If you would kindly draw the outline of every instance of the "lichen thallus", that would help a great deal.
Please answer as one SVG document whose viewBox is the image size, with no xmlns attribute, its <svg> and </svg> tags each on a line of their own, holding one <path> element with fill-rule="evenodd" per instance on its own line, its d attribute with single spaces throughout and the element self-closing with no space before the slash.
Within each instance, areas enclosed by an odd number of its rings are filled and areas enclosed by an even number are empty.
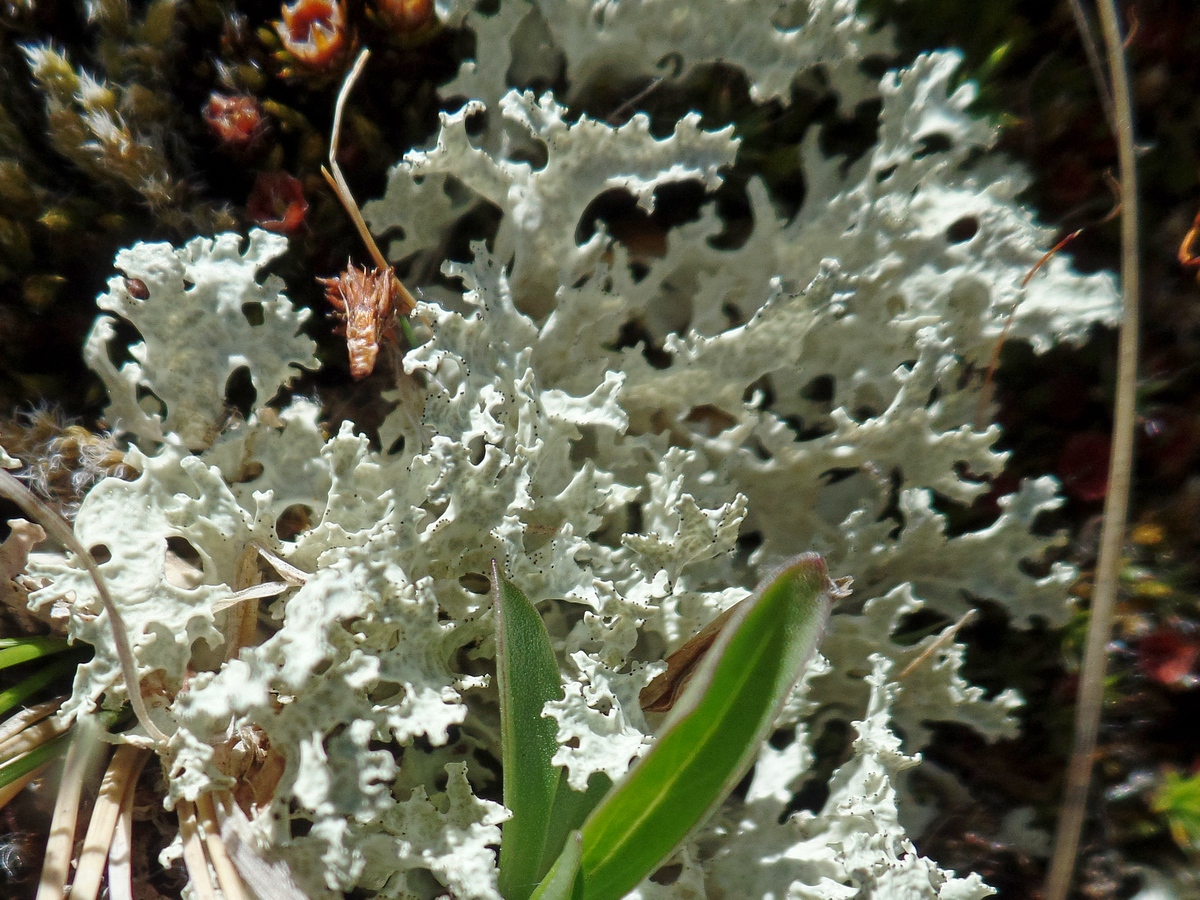
<svg viewBox="0 0 1200 900">
<path fill-rule="evenodd" d="M 38 752 L 42 745 L 71 728 L 63 772 L 58 784 L 37 896 L 39 900 L 64 900 L 69 879 L 71 900 L 95 900 L 107 874 L 110 896 L 132 896 L 131 835 L 135 789 L 142 769 L 154 751 L 166 764 L 173 754 L 169 739 L 150 715 L 127 630 L 98 563 L 75 535 L 70 525 L 11 474 L 0 468 L 0 497 L 12 501 L 49 536 L 73 554 L 89 573 L 105 613 L 129 703 L 145 735 L 128 732 L 107 765 L 82 844 L 76 849 L 76 833 L 82 788 L 93 759 L 112 742 L 104 733 L 117 719 L 112 713 L 78 714 L 71 726 L 53 716 L 59 701 L 33 707 L 4 721 L 5 746 L 20 742 L 24 757 Z M 283 863 L 271 860 L 256 849 L 256 839 L 241 805 L 247 798 L 227 791 L 216 791 L 176 803 L 185 861 L 196 898 L 214 900 L 218 897 L 209 870 L 216 872 L 216 885 L 227 900 L 247 900 L 252 894 L 264 900 L 305 900 Z M 278 779 L 280 760 L 259 735 L 243 729 L 214 751 L 233 758 L 235 745 L 245 746 L 251 761 L 246 771 L 232 772 L 236 780 L 269 795 Z M 230 604 L 278 592 L 296 581 L 296 570 L 260 547 L 257 552 L 273 565 L 287 584 L 253 585 L 235 593 Z M 19 788 L 44 767 L 42 762 L 10 786 Z M 0 800 L 0 806 L 15 794 L 8 790 Z"/>
</svg>

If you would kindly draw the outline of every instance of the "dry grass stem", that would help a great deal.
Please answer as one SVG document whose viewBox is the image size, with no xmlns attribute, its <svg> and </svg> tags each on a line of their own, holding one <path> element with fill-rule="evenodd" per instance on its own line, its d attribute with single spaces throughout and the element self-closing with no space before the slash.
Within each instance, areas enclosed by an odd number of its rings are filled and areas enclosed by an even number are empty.
<svg viewBox="0 0 1200 900">
<path fill-rule="evenodd" d="M 251 543 L 259 555 L 273 567 L 283 580 L 294 586 L 301 586 L 310 578 L 309 574 L 294 566 L 270 550 L 255 542 Z"/>
<path fill-rule="evenodd" d="M 198 900 L 218 900 L 211 880 L 203 842 L 199 832 L 194 804 L 189 801 L 180 801 L 176 806 L 182 842 L 184 864 L 188 872 L 191 885 Z"/>
<path fill-rule="evenodd" d="M 241 879 L 225 848 L 211 794 L 203 794 L 196 800 L 196 807 L 204 834 L 204 842 L 216 873 L 219 886 L 226 900 L 249 900 Z"/>
<path fill-rule="evenodd" d="M 7 762 L 23 755 L 61 734 L 70 726 L 59 718 L 55 717 L 45 719 L 29 727 L 0 745 L 0 760 Z"/>
<path fill-rule="evenodd" d="M 102 781 L 82 847 L 79 853 L 75 876 L 72 882 L 70 896 L 72 900 L 95 900 L 99 892 L 120 810 L 127 796 L 131 797 L 138 777 L 149 756 L 149 750 L 122 744 L 115 752 Z"/>
<path fill-rule="evenodd" d="M 30 725 L 59 710 L 64 698 L 60 697 L 21 710 L 8 718 L 0 726 L 0 755 L 2 755 L 3 744 Z"/>
<path fill-rule="evenodd" d="M 222 839 L 245 884 L 258 900 L 308 900 L 307 895 L 297 887 L 286 864 L 281 861 L 267 859 L 256 850 L 256 841 L 250 823 L 241 809 L 234 803 L 227 791 L 215 795 L 215 801 L 218 805 Z"/>
<path fill-rule="evenodd" d="M 212 612 L 220 612 L 250 601 L 278 595 L 292 586 L 281 582 L 269 582 L 239 590 L 224 599 L 215 602 L 212 606 Z M 245 646 L 246 642 L 231 641 L 240 646 Z"/>
<path fill-rule="evenodd" d="M 47 769 L 49 762 L 9 783 L 0 789 L 0 809 L 4 808 L 10 802 L 27 786 L 35 779 L 41 776 Z"/>
<path fill-rule="evenodd" d="M 1086 647 L 1076 706 L 1074 744 L 1067 774 L 1067 782 L 1046 891 L 1047 900 L 1065 900 L 1071 884 L 1088 797 L 1102 704 L 1107 663 L 1107 646 L 1111 635 L 1129 502 L 1136 412 L 1139 268 L 1138 247 L 1138 195 L 1132 102 L 1118 9 L 1114 0 L 1101 0 L 1098 4 L 1113 91 L 1122 203 L 1121 225 L 1123 310 L 1118 355 L 1118 368 L 1110 469 Z"/>
<path fill-rule="evenodd" d="M 123 797 L 113 835 L 108 858 L 108 900 L 134 900 L 132 884 L 133 880 L 132 857 L 132 809 L 135 790 L 130 790 Z"/>
<path fill-rule="evenodd" d="M 69 729 L 69 724 L 58 717 L 42 717 L 41 719 L 0 742 L 0 763 L 6 763 L 38 747 Z"/>
<path fill-rule="evenodd" d="M 93 717 L 80 717 L 76 722 L 64 765 L 62 777 L 57 793 L 36 900 L 63 900 L 73 852 L 76 826 L 82 789 L 93 759 L 101 745 L 100 736 L 102 728 Z"/>
<path fill-rule="evenodd" d="M 382 270 L 388 269 L 389 265 L 373 239 L 341 171 L 337 160 L 344 107 L 355 83 L 365 67 L 371 52 L 365 48 L 360 53 L 343 83 L 336 101 L 329 155 L 330 171 L 323 168 L 322 172 L 353 222 L 377 267 Z"/>
<path fill-rule="evenodd" d="M 947 627 L 915 658 L 898 674 L 896 681 L 902 681 L 916 669 L 943 647 L 954 639 L 961 628 L 975 617 L 976 609 L 971 609 L 962 615 L 958 620 Z"/>
</svg>

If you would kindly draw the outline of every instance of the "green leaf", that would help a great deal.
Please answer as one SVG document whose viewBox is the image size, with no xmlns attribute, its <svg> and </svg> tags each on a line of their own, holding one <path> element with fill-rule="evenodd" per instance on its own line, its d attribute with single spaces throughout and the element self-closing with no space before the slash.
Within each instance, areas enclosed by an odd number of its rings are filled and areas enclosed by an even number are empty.
<svg viewBox="0 0 1200 900">
<path fill-rule="evenodd" d="M 557 792 L 550 812 L 546 843 L 538 870 L 540 876 L 551 868 L 563 847 L 563 839 L 579 829 L 588 815 L 612 788 L 612 780 L 602 772 L 592 773 L 585 792 L 574 791 L 569 785 L 565 770 L 560 769 Z"/>
<path fill-rule="evenodd" d="M 76 669 L 80 662 L 80 655 L 72 654 L 66 657 L 54 660 L 44 665 L 17 684 L 0 692 L 0 715 L 4 715 L 11 709 L 42 688 L 59 678 L 67 676 Z"/>
<path fill-rule="evenodd" d="M 546 702 L 563 698 L 559 669 L 543 621 L 533 605 L 518 588 L 503 578 L 493 560 L 492 587 L 497 629 L 497 667 L 502 737 L 503 801 L 513 817 L 503 825 L 499 870 L 499 889 L 505 900 L 527 900 L 563 846 L 570 831 L 577 828 L 598 797 L 590 790 L 585 793 L 571 791 L 561 768 L 550 763 L 557 749 L 557 722 L 542 715 Z"/>
<path fill-rule="evenodd" d="M 803 671 L 822 634 L 833 598 L 843 593 L 828 578 L 823 558 L 807 553 L 790 561 L 769 579 L 731 617 L 667 719 L 653 747 L 591 814 L 582 827 L 582 865 L 585 900 L 619 900 L 670 856 L 696 825 L 703 821 L 741 779 L 772 726 L 779 709 Z"/>
<path fill-rule="evenodd" d="M 65 639 L 45 636 L 46 637 L 30 637 L 0 640 L 0 670 L 67 650 L 70 646 Z"/>
<path fill-rule="evenodd" d="M 0 789 L 39 767 L 66 750 L 71 736 L 72 731 L 68 730 L 19 757 L 0 766 Z"/>
<path fill-rule="evenodd" d="M 574 831 L 568 838 L 562 852 L 544 879 L 531 896 L 530 900 L 582 900 L 583 885 L 580 867 L 582 840 L 579 831 Z"/>
</svg>

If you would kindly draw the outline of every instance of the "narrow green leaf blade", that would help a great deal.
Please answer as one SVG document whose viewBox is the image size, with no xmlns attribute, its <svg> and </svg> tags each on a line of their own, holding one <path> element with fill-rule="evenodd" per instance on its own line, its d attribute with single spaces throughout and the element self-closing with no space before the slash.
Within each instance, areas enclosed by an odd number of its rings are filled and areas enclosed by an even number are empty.
<svg viewBox="0 0 1200 900">
<path fill-rule="evenodd" d="M 559 848 L 547 850 L 552 812 L 561 771 L 550 762 L 557 749 L 555 720 L 541 717 L 546 702 L 563 698 L 560 674 L 543 621 L 533 605 L 516 586 L 501 577 L 497 564 L 493 561 L 492 592 L 497 628 L 497 677 L 500 700 L 504 805 L 512 812 L 512 818 L 503 825 L 499 870 L 499 889 L 505 900 L 526 900 L 540 880 L 543 858 L 548 852 L 556 856 Z M 565 839 L 566 831 L 559 833 L 558 841 Z"/>
<path fill-rule="evenodd" d="M 828 578 L 823 559 L 814 553 L 796 557 L 763 583 L 728 622 L 665 723 L 654 746 L 593 812 L 582 828 L 584 891 L 585 900 L 618 900 L 661 864 L 729 793 L 752 762 L 790 690 L 801 675 L 824 629 L 833 597 L 842 593 Z"/>
<path fill-rule="evenodd" d="M 579 900 L 582 896 L 582 882 L 580 869 L 581 849 L 581 837 L 579 832 L 575 830 L 568 838 L 558 858 L 551 867 L 545 878 L 532 895 L 530 900 Z"/>
<path fill-rule="evenodd" d="M 44 764 L 66 750 L 71 735 L 71 731 L 66 731 L 19 757 L 0 766 L 0 788 L 3 788 Z"/>
<path fill-rule="evenodd" d="M 39 636 L 0 640 L 0 669 L 18 665 L 66 650 L 70 646 L 67 641 L 61 638 L 46 636 Z"/>
<path fill-rule="evenodd" d="M 59 678 L 63 678 L 71 673 L 79 665 L 82 655 L 77 653 L 50 661 L 28 676 L 19 683 L 0 692 L 0 715 L 4 715 L 37 691 Z"/>
</svg>

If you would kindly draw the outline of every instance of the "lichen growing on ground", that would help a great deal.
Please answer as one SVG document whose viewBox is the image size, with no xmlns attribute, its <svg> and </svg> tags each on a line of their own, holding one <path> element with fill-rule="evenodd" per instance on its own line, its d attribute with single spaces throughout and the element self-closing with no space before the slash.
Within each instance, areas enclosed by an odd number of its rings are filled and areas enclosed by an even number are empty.
<svg viewBox="0 0 1200 900">
<path fill-rule="evenodd" d="M 124 460 L 140 477 L 102 480 L 85 498 L 74 525 L 84 546 L 106 550 L 104 569 L 127 621 L 161 729 L 169 734 L 169 802 L 233 784 L 236 735 L 255 734 L 287 762 L 270 795 L 256 797 L 256 832 L 315 898 L 354 888 L 379 897 L 495 897 L 494 853 L 500 828 L 490 600 L 478 587 L 494 558 L 543 611 L 563 664 L 565 699 L 550 706 L 573 785 L 597 771 L 618 777 L 653 737 L 636 699 L 667 653 L 737 600 L 780 558 L 812 548 L 855 585 L 749 783 L 681 852 L 678 878 L 638 888 L 643 898 L 725 895 L 979 897 L 988 892 L 977 877 L 943 872 L 910 843 L 903 771 L 917 764 L 931 721 L 960 721 L 991 737 L 1013 733 L 1014 692 L 988 697 L 961 678 L 962 645 L 894 642 L 902 618 L 924 606 L 951 620 L 981 598 L 1006 608 L 1015 623 L 1063 622 L 1067 567 L 1029 574 L 1051 541 L 1031 531 L 1038 514 L 1059 502 L 1050 478 L 1024 483 L 981 530 L 949 532 L 945 510 L 977 500 L 1004 465 L 996 426 L 975 425 L 982 371 L 1002 330 L 1041 349 L 1114 319 L 1116 296 L 1108 277 L 1075 275 L 1059 256 L 1023 288 L 1049 237 L 1015 201 L 1024 176 L 986 153 L 994 129 L 970 116 L 971 86 L 954 84 L 955 56 L 935 53 L 879 81 L 879 142 L 858 160 L 824 157 L 814 134 L 800 146 L 806 201 L 789 220 L 758 181 L 748 187 L 754 227 L 735 247 L 717 239 L 725 226 L 713 205 L 670 233 L 660 254 L 637 260 L 602 228 L 581 243 L 581 217 L 602 193 L 625 190 L 648 211 L 664 186 L 689 180 L 713 189 L 740 149 L 738 135 L 685 116 L 665 132 L 640 115 L 620 127 L 573 114 L 565 97 L 508 90 L 508 72 L 549 43 L 563 54 L 572 90 L 639 55 L 639 22 L 664 12 L 656 2 L 592 12 L 583 3 L 504 3 L 495 15 L 458 11 L 488 54 L 465 68 L 445 96 L 469 89 L 470 103 L 444 117 L 434 144 L 407 154 L 366 216 L 377 233 L 398 231 L 397 258 L 441 252 L 438 238 L 479 204 L 499 212 L 497 233 L 424 287 L 422 343 L 404 354 L 378 448 L 349 424 L 329 437 L 313 402 L 280 394 L 298 369 L 315 365 L 301 315 L 259 271 L 283 246 L 264 233 L 130 248 L 101 303 L 141 332 L 122 368 L 111 362 L 115 330 L 101 316 L 88 355 L 110 392 L 109 423 L 136 443 Z M 871 91 L 858 63 L 879 43 L 848 2 L 813 2 L 749 17 L 732 44 L 712 45 L 725 4 L 690 5 L 670 22 L 683 64 L 741 67 L 757 96 L 779 96 L 799 68 L 818 66 L 850 105 Z M 34 553 L 30 572 L 48 582 L 30 601 L 43 609 L 70 595 L 69 630 L 98 649 L 77 677 L 71 711 L 122 704 L 119 670 L 87 575 L 62 554 Z M 784 817 L 812 762 L 812 722 L 853 719 L 859 739 L 830 779 L 823 807 Z M 301 585 L 281 582 L 245 646 L 230 646 L 235 593 L 276 577 L 258 546 L 306 574 Z M 223 386 L 240 365 L 250 370 L 257 406 L 244 422 L 225 414 Z M 467 127 L 487 103 L 483 130 Z"/>
</svg>

